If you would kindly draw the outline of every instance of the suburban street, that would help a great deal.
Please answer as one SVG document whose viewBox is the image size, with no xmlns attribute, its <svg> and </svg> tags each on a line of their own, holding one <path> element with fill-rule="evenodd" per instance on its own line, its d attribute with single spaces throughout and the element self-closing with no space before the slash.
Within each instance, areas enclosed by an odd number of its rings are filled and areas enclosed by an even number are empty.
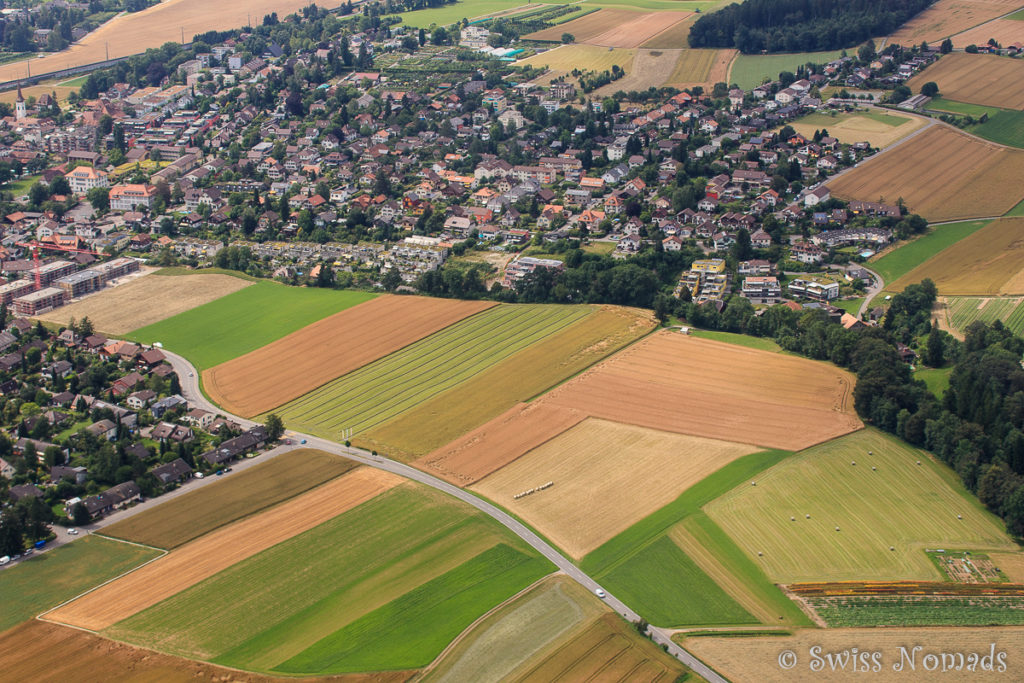
<svg viewBox="0 0 1024 683">
<path fill-rule="evenodd" d="M 292 445 L 280 447 L 275 451 L 282 452 L 301 447 L 315 448 L 402 476 L 444 492 L 470 505 L 493 518 L 522 539 L 555 565 L 559 570 L 593 593 L 600 589 L 606 592 L 605 602 L 630 622 L 641 620 L 639 615 L 613 595 L 525 525 L 503 510 L 463 489 L 410 466 L 357 448 L 347 447 L 329 440 L 288 430 L 286 436 L 294 441 Z M 223 415 L 247 427 L 257 423 L 227 413 L 209 401 L 201 392 L 198 373 L 186 359 L 165 349 L 163 351 L 179 376 L 183 396 L 188 400 L 190 405 Z M 651 626 L 649 632 L 654 642 L 667 647 L 667 651 L 709 682 L 726 683 L 724 679 L 687 651 L 672 641 L 668 631 Z M 260 456 L 251 462 L 265 461 L 265 456 Z M 307 440 L 304 445 L 297 444 L 303 439 Z"/>
</svg>

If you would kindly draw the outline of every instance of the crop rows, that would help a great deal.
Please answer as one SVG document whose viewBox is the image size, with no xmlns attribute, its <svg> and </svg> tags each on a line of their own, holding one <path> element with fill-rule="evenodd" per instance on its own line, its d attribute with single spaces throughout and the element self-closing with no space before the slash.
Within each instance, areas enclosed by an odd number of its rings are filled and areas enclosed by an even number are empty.
<svg viewBox="0 0 1024 683">
<path fill-rule="evenodd" d="M 550 305 L 529 305 L 525 306 L 500 306 L 467 319 L 398 352 L 341 377 L 286 405 L 278 412 L 289 426 L 338 439 L 348 429 L 354 434 L 370 428 L 471 377 L 491 365 L 587 316 L 593 309 L 585 307 L 570 308 Z"/>
<path fill-rule="evenodd" d="M 999 320 L 1018 335 L 1024 333 L 1024 299 L 1018 298 L 993 298 L 988 300 L 983 307 L 979 307 L 984 299 L 967 297 L 949 299 L 949 310 L 953 326 L 959 330 L 964 330 L 972 323 L 977 320 L 989 323 Z"/>
<path fill-rule="evenodd" d="M 1024 624 L 1024 604 L 1019 597 L 881 597 L 830 597 L 826 598 L 812 598 L 807 601 L 831 627 L 955 625 L 960 627 L 967 626 L 1015 625 Z"/>
</svg>

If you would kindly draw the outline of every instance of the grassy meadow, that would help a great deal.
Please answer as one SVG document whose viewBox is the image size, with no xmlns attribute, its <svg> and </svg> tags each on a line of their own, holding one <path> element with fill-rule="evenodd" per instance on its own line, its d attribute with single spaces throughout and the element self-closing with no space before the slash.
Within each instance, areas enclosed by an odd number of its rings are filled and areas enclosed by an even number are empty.
<svg viewBox="0 0 1024 683">
<path fill-rule="evenodd" d="M 762 83 L 766 79 L 776 79 L 781 71 L 795 72 L 798 67 L 809 62 L 823 64 L 839 58 L 843 51 L 838 51 L 811 53 L 797 53 L 766 55 L 738 55 L 732 65 L 729 76 L 729 83 L 744 89 L 751 89 Z"/>
</svg>

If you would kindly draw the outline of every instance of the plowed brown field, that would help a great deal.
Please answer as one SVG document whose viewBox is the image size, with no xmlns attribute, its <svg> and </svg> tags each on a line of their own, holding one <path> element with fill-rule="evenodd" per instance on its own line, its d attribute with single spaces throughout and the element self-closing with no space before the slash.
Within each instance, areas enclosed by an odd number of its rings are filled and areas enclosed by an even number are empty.
<svg viewBox="0 0 1024 683">
<path fill-rule="evenodd" d="M 643 340 L 528 405 L 517 407 L 469 434 L 413 463 L 462 486 L 480 479 L 588 416 L 671 432 L 797 451 L 862 427 L 852 408 L 853 375 L 827 364 L 664 331 Z"/>
<path fill-rule="evenodd" d="M 1024 151 L 1007 148 L 972 137 L 945 125 L 935 124 L 918 135 L 873 158 L 828 184 L 833 195 L 844 199 L 895 202 L 902 197 L 910 211 L 920 214 L 931 222 L 1003 215 L 1018 203 L 1024 195 Z"/>
<path fill-rule="evenodd" d="M 669 11 L 647 13 L 615 26 L 606 31 L 587 40 L 586 43 L 606 47 L 635 48 L 655 36 L 686 20 L 690 15 L 689 13 Z"/>
<path fill-rule="evenodd" d="M 106 628 L 192 586 L 226 568 L 318 525 L 403 482 L 401 477 L 376 469 L 360 468 L 260 514 L 213 532 L 170 553 L 45 615 L 48 620 L 96 631 Z"/>
<path fill-rule="evenodd" d="M 906 85 L 917 93 L 923 84 L 933 81 L 937 84 L 943 97 L 953 100 L 1002 108 L 1024 109 L 1024 61 L 995 55 L 952 53 L 942 57 L 938 61 L 910 79 Z M 1007 20 L 1008 23 L 1024 24 L 1019 21 Z M 1024 25 L 1020 31 L 1024 34 Z"/>
<path fill-rule="evenodd" d="M 962 49 L 969 45 L 985 45 L 989 39 L 995 39 L 999 44 L 1004 46 L 1019 42 L 1024 42 L 1024 21 L 1009 19 L 996 19 L 952 37 L 954 48 Z"/>
<path fill-rule="evenodd" d="M 190 683 L 194 681 L 211 681 L 239 683 L 264 683 L 292 681 L 296 679 L 269 676 L 229 669 L 206 663 L 172 656 L 110 640 L 76 629 L 33 619 L 0 634 L 0 670 L 5 680 L 47 683 L 118 681 L 129 683 Z M 303 678 L 303 682 L 314 683 L 329 681 L 337 683 L 395 683 L 408 680 L 411 673 L 406 670 L 368 674 L 354 674 L 327 677 Z"/>
<path fill-rule="evenodd" d="M 212 368 L 203 373 L 204 387 L 210 398 L 226 410 L 247 417 L 258 415 L 299 397 L 334 379 L 402 348 L 471 315 L 496 305 L 492 302 L 431 299 L 421 297 L 383 296 L 343 311 L 312 324 L 255 351 Z"/>
<path fill-rule="evenodd" d="M 940 0 L 907 22 L 895 33 L 888 38 L 888 43 L 897 43 L 907 47 L 918 45 L 923 41 L 936 42 L 1010 12 L 1022 5 L 1021 0 Z"/>
<path fill-rule="evenodd" d="M 96 330 L 112 335 L 120 335 L 150 324 L 160 321 L 249 286 L 251 283 L 239 278 L 221 274 L 198 274 L 170 277 L 146 275 L 121 285 L 110 287 L 81 300 L 38 316 L 44 321 L 67 325 L 73 317 L 77 322 L 88 316 Z"/>
<path fill-rule="evenodd" d="M 685 490 L 733 460 L 758 450 L 753 446 L 647 429 L 595 419 L 587 419 L 474 485 L 472 489 L 509 508 L 536 528 L 575 559 L 579 559 L 617 534 L 675 499 Z M 514 495 L 552 481 L 554 486 L 516 500 Z"/>
</svg>

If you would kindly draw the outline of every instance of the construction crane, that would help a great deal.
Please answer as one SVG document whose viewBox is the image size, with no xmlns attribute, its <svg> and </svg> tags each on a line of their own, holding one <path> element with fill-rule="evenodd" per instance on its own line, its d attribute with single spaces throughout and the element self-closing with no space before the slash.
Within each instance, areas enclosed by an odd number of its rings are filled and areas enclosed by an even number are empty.
<svg viewBox="0 0 1024 683">
<path fill-rule="evenodd" d="M 29 249 L 32 254 L 34 278 L 35 290 L 42 289 L 40 271 L 41 263 L 39 257 L 39 250 L 52 250 L 69 252 L 90 254 L 96 256 L 102 256 L 102 252 L 76 247 L 45 243 L 39 243 L 39 241 L 30 243 L 15 242 L 15 245 Z"/>
</svg>

